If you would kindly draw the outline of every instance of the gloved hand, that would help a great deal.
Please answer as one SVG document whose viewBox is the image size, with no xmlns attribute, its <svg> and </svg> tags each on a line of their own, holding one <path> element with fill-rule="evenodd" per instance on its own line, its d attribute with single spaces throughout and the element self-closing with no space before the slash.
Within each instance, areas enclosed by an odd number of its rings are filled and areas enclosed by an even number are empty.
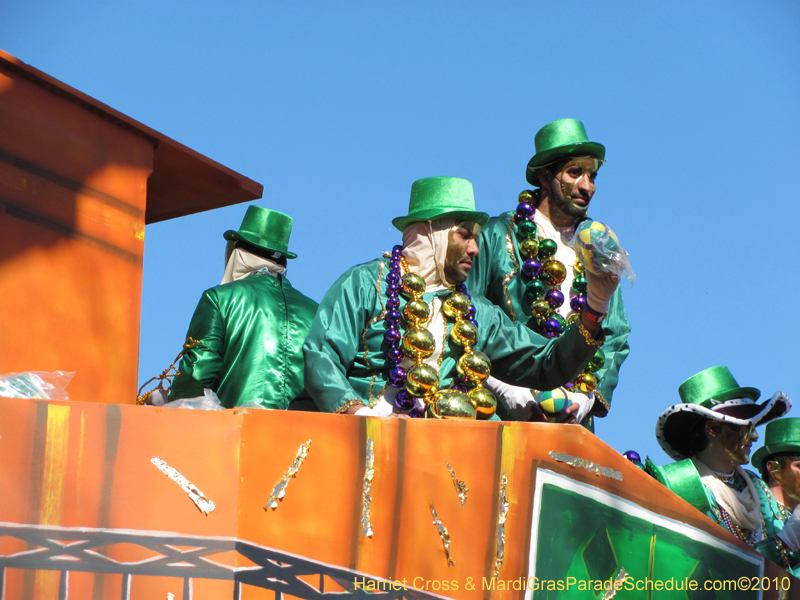
<svg viewBox="0 0 800 600">
<path fill-rule="evenodd" d="M 593 392 L 589 392 L 587 395 L 579 392 L 572 392 L 570 395 L 570 399 L 579 406 L 578 412 L 574 414 L 577 423 L 581 423 L 586 416 L 588 415 L 592 408 L 595 400 Z"/>
<path fill-rule="evenodd" d="M 509 385 L 491 376 L 485 380 L 483 385 L 493 393 L 499 401 L 503 403 L 514 418 L 521 421 L 529 421 L 534 414 L 534 404 L 533 391 L 527 388 Z M 542 414 L 538 411 L 535 411 L 539 417 Z"/>
<path fill-rule="evenodd" d="M 785 523 L 783 528 L 777 535 L 789 548 L 793 552 L 797 551 L 800 547 L 800 504 L 794 510 L 789 518 Z"/>
<path fill-rule="evenodd" d="M 591 309 L 597 312 L 603 313 L 607 312 L 608 306 L 611 298 L 619 285 L 619 277 L 615 274 L 611 273 L 607 273 L 603 275 L 596 275 L 587 270 L 585 272 L 588 286 L 587 297 L 587 302 Z"/>
</svg>

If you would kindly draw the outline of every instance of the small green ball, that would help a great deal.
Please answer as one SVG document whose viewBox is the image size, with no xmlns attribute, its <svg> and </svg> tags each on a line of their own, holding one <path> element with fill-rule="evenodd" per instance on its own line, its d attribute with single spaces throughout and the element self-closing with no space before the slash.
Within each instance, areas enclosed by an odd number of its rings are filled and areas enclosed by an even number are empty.
<svg viewBox="0 0 800 600">
<path fill-rule="evenodd" d="M 539 241 L 539 259 L 542 261 L 552 258 L 557 252 L 557 243 L 551 239 L 547 238 Z"/>
<path fill-rule="evenodd" d="M 576 276 L 573 280 L 571 288 L 574 291 L 579 294 L 585 294 L 588 288 L 588 284 L 586 276 L 581 274 Z"/>
<path fill-rule="evenodd" d="M 516 225 L 518 234 L 521 238 L 526 239 L 532 239 L 536 237 L 537 231 L 537 224 L 533 221 L 526 220 L 520 222 Z"/>
<path fill-rule="evenodd" d="M 602 350 L 598 350 L 590 361 L 588 367 L 589 372 L 593 373 L 604 367 L 605 359 L 604 354 Z"/>
<path fill-rule="evenodd" d="M 535 301 L 540 299 L 544 296 L 546 289 L 545 283 L 537 279 L 529 282 L 526 286 L 523 296 L 523 304 L 531 304 Z"/>
</svg>

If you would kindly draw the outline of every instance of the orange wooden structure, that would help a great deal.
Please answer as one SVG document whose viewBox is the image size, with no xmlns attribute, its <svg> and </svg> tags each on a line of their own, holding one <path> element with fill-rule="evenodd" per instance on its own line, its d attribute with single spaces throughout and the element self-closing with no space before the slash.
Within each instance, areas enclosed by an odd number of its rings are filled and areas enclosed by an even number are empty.
<svg viewBox="0 0 800 600">
<path fill-rule="evenodd" d="M 233 570 L 271 563 L 223 545 L 221 538 L 232 538 L 272 550 L 271 559 L 288 566 L 282 580 L 301 579 L 315 590 L 327 566 L 341 567 L 345 576 L 357 581 L 364 576 L 402 582 L 436 595 L 457 598 L 522 598 L 525 591 L 499 588 L 528 576 L 537 481 L 546 474 L 564 477 L 671 520 L 684 523 L 761 563 L 751 550 L 579 426 L 553 426 L 527 423 L 416 421 L 250 409 L 205 412 L 179 409 L 29 400 L 0 400 L 0 482 L 0 557 L 48 545 L 24 542 L 9 536 L 8 523 L 63 527 L 69 535 L 64 543 L 88 539 L 98 561 L 138 562 L 169 553 L 156 543 L 167 532 L 195 537 L 173 544 L 182 549 L 209 548 L 205 556 L 230 568 L 226 579 L 213 579 L 200 561 L 172 556 L 172 567 L 153 577 L 142 566 L 130 566 L 129 598 L 181 598 L 188 577 L 193 600 L 228 598 L 273 598 L 283 585 L 263 579 L 264 588 L 245 577 L 235 584 Z M 65 547 L 37 560 L 48 570 L 5 569 L 5 598 L 58 598 L 59 573 L 69 569 L 69 598 L 120 598 L 124 573 L 80 572 L 91 556 Z M 217 505 L 208 515 L 200 511 L 184 490 L 150 462 L 159 456 Z M 505 474 L 508 510 L 505 528 L 505 554 L 493 589 L 486 589 L 496 560 L 500 481 Z M 291 466 L 301 444 L 310 440 L 309 452 L 274 510 L 264 508 L 274 488 Z M 371 438 L 374 456 L 370 503 L 371 537 L 363 536 L 362 518 L 366 449 Z M 619 479 L 554 460 L 552 453 L 582 458 L 619 474 Z M 652 560 L 658 579 L 659 558 L 616 550 L 618 565 L 633 574 L 638 561 Z M 431 503 L 449 533 L 454 567 L 449 565 L 429 507 Z M 464 507 L 460 502 L 447 464 L 469 489 Z M 121 531 L 136 532 L 131 540 L 108 544 L 102 534 Z M 786 574 L 768 560 L 761 575 L 773 581 Z M 618 597 L 671 598 L 666 594 L 622 595 Z M 575 591 L 566 598 L 595 598 Z M 786 599 L 800 596 L 790 585 Z M 308 560 L 298 569 L 297 556 Z"/>
<path fill-rule="evenodd" d="M 0 276 L 0 373 L 23 371 L 76 371 L 69 390 L 72 398 L 117 403 L 135 402 L 137 373 L 144 225 L 261 197 L 262 186 L 218 164 L 5 53 L 0 51 Z"/>
</svg>

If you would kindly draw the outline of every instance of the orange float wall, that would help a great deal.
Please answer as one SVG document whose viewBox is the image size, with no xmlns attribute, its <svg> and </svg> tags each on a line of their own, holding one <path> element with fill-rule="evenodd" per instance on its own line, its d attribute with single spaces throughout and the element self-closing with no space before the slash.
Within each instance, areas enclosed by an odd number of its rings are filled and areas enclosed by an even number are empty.
<svg viewBox="0 0 800 600">
<path fill-rule="evenodd" d="M 153 169 L 153 142 L 55 91 L 9 71 L 0 63 L 0 275 L 0 374 L 23 371 L 75 371 L 69 390 L 71 399 L 123 403 L 135 402 L 147 179 Z"/>
<path fill-rule="evenodd" d="M 648 509 L 698 528 L 741 548 L 747 548 L 581 427 L 519 423 L 419 421 L 256 410 L 204 411 L 85 403 L 0 399 L 0 522 L 170 532 L 200 536 L 226 536 L 382 578 L 412 582 L 457 581 L 460 589 L 437 593 L 454 598 L 522 598 L 522 592 L 466 590 L 463 582 L 490 577 L 495 558 L 500 477 L 507 476 L 506 552 L 499 579 L 511 580 L 527 575 L 536 469 L 547 469 L 603 489 Z M 6 599 L 57 598 L 58 572 L 7 569 Z M 120 598 L 121 575 L 70 573 L 70 598 Z M 133 576 L 130 598 L 182 598 L 181 578 Z M 204 515 L 181 488 L 149 462 L 159 456 L 217 504 L 212 513 Z M 364 537 L 361 525 L 363 480 L 368 438 L 373 441 L 375 472 L 370 495 L 373 536 Z M 263 509 L 274 487 L 290 467 L 302 442 L 311 441 L 309 452 L 275 511 Z M 573 467 L 550 458 L 550 450 L 581 457 L 621 472 L 622 482 Z M 233 582 L 194 579 L 194 600 L 232 598 Z M 428 504 L 432 503 L 449 532 L 454 566 L 449 567 Z M 104 550 L 117 560 L 142 560 L 142 550 L 122 546 Z M 469 487 L 467 503 L 462 508 L 447 463 Z M 276 592 L 243 585 L 242 599 L 273 598 Z M 0 538 L 0 556 L 24 550 L 8 538 Z M 217 559 L 239 567 L 253 564 L 232 552 Z M 784 573 L 770 562 L 764 575 L 781 577 Z"/>
</svg>

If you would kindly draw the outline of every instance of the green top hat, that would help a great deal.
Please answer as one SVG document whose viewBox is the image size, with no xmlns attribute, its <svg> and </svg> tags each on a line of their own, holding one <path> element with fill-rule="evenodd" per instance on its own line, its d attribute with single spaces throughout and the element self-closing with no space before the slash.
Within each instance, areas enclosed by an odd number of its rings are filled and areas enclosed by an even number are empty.
<svg viewBox="0 0 800 600">
<path fill-rule="evenodd" d="M 589 141 L 583 123 L 575 119 L 560 119 L 546 125 L 539 130 L 535 137 L 535 145 L 536 153 L 529 161 L 526 173 L 527 181 L 536 187 L 540 186 L 538 174 L 538 169 L 562 158 L 574 156 L 591 156 L 600 160 L 604 160 L 605 154 L 605 147 L 598 143 Z"/>
<path fill-rule="evenodd" d="M 740 387 L 726 366 L 716 366 L 704 370 L 689 378 L 679 386 L 678 393 L 683 403 L 692 404 L 697 404 L 710 409 L 722 402 L 735 398 L 748 398 L 755 402 L 760 395 L 760 390 L 750 387 Z"/>
<path fill-rule="evenodd" d="M 256 206 L 249 206 L 241 225 L 238 231 L 228 230 L 222 235 L 227 241 L 240 240 L 256 247 L 280 255 L 273 258 L 279 258 L 283 256 L 292 260 L 298 256 L 288 251 L 288 244 L 291 233 L 293 220 L 292 218 L 278 211 Z"/>
<path fill-rule="evenodd" d="M 751 464 L 760 471 L 763 476 L 764 472 L 763 466 L 767 459 L 774 454 L 788 452 L 795 452 L 800 456 L 800 418 L 786 418 L 773 421 L 766 425 L 764 436 L 764 445 L 755 452 L 751 460 Z"/>
<path fill-rule="evenodd" d="M 409 225 L 413 223 L 427 221 L 438 218 L 453 218 L 476 223 L 483 227 L 489 220 L 488 214 L 475 211 L 475 203 L 472 183 L 467 180 L 453 177 L 431 177 L 418 180 L 412 184 L 408 215 L 396 218 L 391 222 L 401 232 Z"/>
</svg>

